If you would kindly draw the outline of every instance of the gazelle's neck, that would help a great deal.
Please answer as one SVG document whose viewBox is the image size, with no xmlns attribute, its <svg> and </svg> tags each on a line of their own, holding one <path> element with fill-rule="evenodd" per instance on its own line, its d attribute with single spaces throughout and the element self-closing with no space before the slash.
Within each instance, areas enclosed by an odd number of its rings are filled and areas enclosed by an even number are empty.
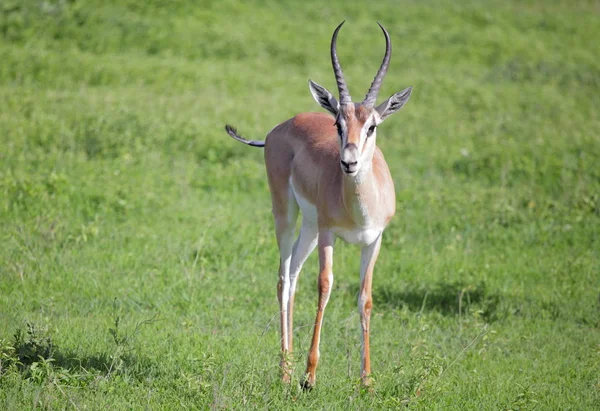
<svg viewBox="0 0 600 411">
<path fill-rule="evenodd" d="M 377 203 L 379 196 L 377 184 L 373 171 L 373 165 L 371 160 L 369 163 L 363 165 L 356 176 L 342 175 L 343 186 L 342 199 L 345 209 L 352 215 L 354 220 L 357 225 L 361 225 L 368 224 L 372 218 L 372 214 L 377 211 L 373 209 Z"/>
</svg>

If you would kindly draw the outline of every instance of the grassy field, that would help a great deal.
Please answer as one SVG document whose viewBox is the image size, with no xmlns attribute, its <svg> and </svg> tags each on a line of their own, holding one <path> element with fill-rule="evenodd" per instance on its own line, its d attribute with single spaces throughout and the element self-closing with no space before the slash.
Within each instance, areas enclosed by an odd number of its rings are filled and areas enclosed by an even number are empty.
<svg viewBox="0 0 600 411">
<path fill-rule="evenodd" d="M 591 410 L 600 408 L 600 60 L 600 7 L 596 1 L 379 1 L 368 5 L 339 1 L 273 2 L 47 1 L 4 0 L 0 10 L 0 409 L 241 409 L 298 409 Z M 374 315 L 372 322 L 373 393 L 359 386 L 360 342 L 357 307 L 359 249 L 341 242 L 336 245 L 334 290 L 326 312 L 317 388 L 305 394 L 296 385 L 303 372 L 316 306 L 316 254 L 307 261 L 296 299 L 294 384 L 285 387 L 279 380 L 278 306 L 276 292 L 278 260 L 262 153 L 231 140 L 222 129 L 226 121 L 236 125 L 247 138 L 262 139 L 273 126 L 302 111 L 321 111 L 307 90 L 309 78 L 335 91 L 328 50 L 332 29 L 346 18 L 337 47 L 351 92 L 358 100 L 367 89 L 384 53 L 384 40 L 375 22 L 380 21 L 391 34 L 395 53 L 379 99 L 413 85 L 410 103 L 380 128 L 378 142 L 387 159 L 398 190 L 397 214 L 386 232 L 374 279 Z"/>
</svg>

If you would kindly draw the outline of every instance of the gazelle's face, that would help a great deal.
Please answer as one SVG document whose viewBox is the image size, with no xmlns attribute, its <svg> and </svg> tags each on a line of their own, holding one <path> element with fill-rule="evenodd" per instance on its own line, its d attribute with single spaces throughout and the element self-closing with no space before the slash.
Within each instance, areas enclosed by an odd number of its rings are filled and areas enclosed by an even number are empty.
<svg viewBox="0 0 600 411">
<path fill-rule="evenodd" d="M 377 125 L 381 122 L 379 114 L 372 108 L 368 108 L 363 105 L 352 103 L 341 107 L 336 118 L 335 124 L 337 129 L 340 146 L 340 167 L 345 174 L 352 177 L 357 176 L 361 169 L 370 167 L 375 147 L 376 131 Z"/>
<path fill-rule="evenodd" d="M 375 148 L 376 132 L 377 127 L 389 116 L 399 110 L 408 100 L 412 90 L 412 86 L 393 95 L 378 106 L 374 107 L 360 103 L 359 104 L 351 102 L 342 105 L 337 100 L 328 90 L 314 82 L 310 81 L 309 86 L 315 100 L 324 108 L 334 115 L 340 144 L 340 166 L 345 175 L 352 177 L 357 176 L 361 170 L 368 170 L 371 165 Z"/>
</svg>

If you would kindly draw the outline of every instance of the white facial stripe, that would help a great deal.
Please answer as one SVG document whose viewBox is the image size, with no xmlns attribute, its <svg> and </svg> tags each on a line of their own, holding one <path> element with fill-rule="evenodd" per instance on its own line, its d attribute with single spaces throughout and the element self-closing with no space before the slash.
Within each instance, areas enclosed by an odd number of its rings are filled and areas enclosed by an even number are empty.
<svg viewBox="0 0 600 411">
<path fill-rule="evenodd" d="M 376 126 L 382 123 L 383 119 L 382 121 L 381 117 L 377 111 L 375 110 L 372 117 L 373 119 L 373 121 Z"/>
</svg>

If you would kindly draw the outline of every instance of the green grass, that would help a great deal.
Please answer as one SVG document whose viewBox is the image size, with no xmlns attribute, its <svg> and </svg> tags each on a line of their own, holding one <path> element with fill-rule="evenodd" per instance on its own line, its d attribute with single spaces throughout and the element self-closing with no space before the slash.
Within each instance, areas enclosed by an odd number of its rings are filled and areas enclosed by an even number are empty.
<svg viewBox="0 0 600 411">
<path fill-rule="evenodd" d="M 600 9 L 596 1 L 522 1 L 454 2 L 380 1 L 368 6 L 343 2 L 239 2 L 33 1 L 8 1 L 0 6 L 0 409 L 148 409 L 199 408 L 325 409 L 592 410 L 600 405 L 600 111 Z M 337 242 L 334 291 L 326 312 L 317 388 L 308 394 L 280 384 L 276 288 L 278 260 L 262 153 L 231 140 L 222 129 L 230 121 L 248 138 L 261 139 L 273 126 L 299 112 L 320 110 L 308 91 L 308 77 L 335 91 L 328 53 L 331 30 L 345 18 L 338 49 L 352 95 L 358 100 L 367 89 L 383 54 L 384 42 L 375 21 L 380 21 L 391 34 L 395 53 L 379 99 L 414 85 L 410 103 L 381 127 L 378 142 L 387 159 L 398 190 L 397 214 L 386 232 L 374 279 L 374 314 L 372 326 L 373 393 L 361 391 L 359 384 L 360 341 L 357 308 L 359 249 Z M 303 372 L 316 305 L 316 255 L 307 261 L 296 300 L 295 383 Z"/>
</svg>

